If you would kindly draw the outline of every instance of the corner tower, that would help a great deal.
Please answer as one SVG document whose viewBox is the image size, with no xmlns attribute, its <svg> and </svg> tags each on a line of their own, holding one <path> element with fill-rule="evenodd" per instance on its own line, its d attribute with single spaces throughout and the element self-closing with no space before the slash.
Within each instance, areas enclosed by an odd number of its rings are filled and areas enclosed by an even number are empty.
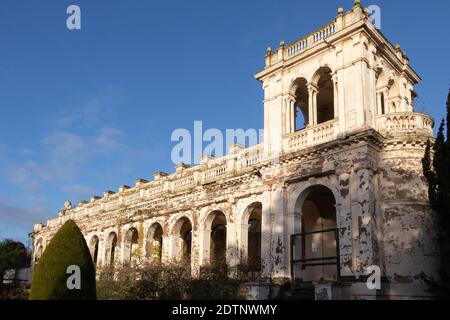
<svg viewBox="0 0 450 320">
<path fill-rule="evenodd" d="M 278 152 L 289 146 L 279 142 L 299 131 L 303 132 L 302 143 L 305 147 L 367 128 L 381 129 L 380 116 L 388 114 L 413 111 L 415 93 L 413 88 L 421 79 L 411 67 L 404 51 L 398 46 L 392 45 L 372 23 L 367 9 L 357 0 L 352 9 L 345 13 L 343 9 L 339 7 L 338 14 L 333 21 L 288 45 L 281 41 L 279 49 L 272 51 L 269 47 L 266 53 L 264 70 L 254 76 L 262 83 L 264 91 L 264 123 L 266 148 L 272 152 Z"/>
</svg>

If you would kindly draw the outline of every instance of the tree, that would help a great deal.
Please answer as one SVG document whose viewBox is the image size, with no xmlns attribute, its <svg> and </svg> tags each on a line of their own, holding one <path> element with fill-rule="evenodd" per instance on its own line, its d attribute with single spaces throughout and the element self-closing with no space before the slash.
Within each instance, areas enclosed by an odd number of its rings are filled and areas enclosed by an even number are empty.
<svg viewBox="0 0 450 320">
<path fill-rule="evenodd" d="M 450 266 L 445 258 L 450 247 L 450 90 L 447 99 L 447 110 L 446 121 L 442 120 L 434 145 L 428 140 L 424 157 L 422 161 L 424 175 L 426 178 L 429 186 L 428 193 L 431 205 L 438 218 L 439 229 L 439 242 L 441 249 L 443 260 L 443 269 L 445 275 L 449 280 L 450 272 Z"/>
<path fill-rule="evenodd" d="M 24 244 L 23 243 L 14 241 L 9 239 L 6 239 L 0 242 L 0 288 L 3 284 L 3 279 L 5 271 L 12 269 L 16 269 L 23 268 L 29 266 L 30 262 L 30 256 Z"/>
<path fill-rule="evenodd" d="M 36 266 L 32 280 L 32 285 L 30 295 L 30 300 L 87 300 L 96 299 L 95 269 L 92 258 L 85 240 L 79 228 L 73 220 L 68 220 L 59 230 L 48 245 Z M 77 272 L 72 273 L 71 266 L 78 266 L 79 274 L 80 289 L 69 289 L 68 280 L 73 275 L 77 276 Z"/>
</svg>

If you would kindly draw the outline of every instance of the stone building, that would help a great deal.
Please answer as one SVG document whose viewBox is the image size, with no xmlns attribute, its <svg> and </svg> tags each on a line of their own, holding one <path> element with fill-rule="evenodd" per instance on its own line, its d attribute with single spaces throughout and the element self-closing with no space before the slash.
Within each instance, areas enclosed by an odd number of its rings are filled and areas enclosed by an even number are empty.
<svg viewBox="0 0 450 320">
<path fill-rule="evenodd" d="M 335 298 L 395 298 L 428 297 L 426 281 L 438 278 L 439 254 L 434 237 L 435 224 L 427 195 L 427 186 L 420 166 L 426 141 L 433 138 L 434 121 L 430 116 L 414 111 L 415 86 L 420 80 L 400 46 L 394 46 L 372 24 L 367 12 L 358 1 L 347 13 L 341 7 L 335 20 L 287 46 L 282 42 L 276 50 L 267 49 L 264 69 L 255 76 L 264 89 L 264 143 L 247 148 L 240 145 L 231 145 L 229 154 L 219 158 L 203 156 L 200 164 L 192 167 L 180 163 L 172 174 L 156 173 L 151 181 L 138 179 L 133 187 L 121 186 L 117 192 L 107 191 L 100 197 L 92 197 L 89 202 L 81 201 L 74 208 L 68 202 L 57 218 L 35 226 L 32 236 L 35 262 L 60 226 L 68 219 L 74 219 L 84 234 L 97 267 L 144 262 L 187 263 L 194 275 L 198 275 L 201 267 L 223 260 L 231 268 L 248 264 L 257 275 L 249 287 L 257 298 L 267 298 L 271 289 L 284 281 L 311 283 L 317 288 L 325 288 Z M 382 290 L 369 290 L 366 284 L 367 276 L 374 265 L 381 269 Z"/>
</svg>

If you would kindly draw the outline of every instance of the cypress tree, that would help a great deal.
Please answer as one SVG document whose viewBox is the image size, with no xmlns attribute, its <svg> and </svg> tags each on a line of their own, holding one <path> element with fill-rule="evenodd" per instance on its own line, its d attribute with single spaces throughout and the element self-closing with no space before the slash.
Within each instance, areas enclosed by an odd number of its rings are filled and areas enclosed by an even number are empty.
<svg viewBox="0 0 450 320">
<path fill-rule="evenodd" d="M 68 220 L 53 237 L 37 264 L 32 279 L 32 283 L 30 295 L 30 300 L 89 300 L 96 299 L 96 293 L 95 270 L 91 255 L 85 240 L 79 228 L 73 220 Z M 69 277 L 74 274 L 67 271 L 69 266 L 79 266 L 81 289 L 69 289 L 67 283 Z"/>
</svg>

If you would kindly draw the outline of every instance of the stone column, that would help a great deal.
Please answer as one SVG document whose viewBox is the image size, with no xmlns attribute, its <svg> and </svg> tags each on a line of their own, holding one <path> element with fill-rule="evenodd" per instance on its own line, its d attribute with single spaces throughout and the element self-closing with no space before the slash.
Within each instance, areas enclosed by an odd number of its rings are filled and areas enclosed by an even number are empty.
<svg viewBox="0 0 450 320">
<path fill-rule="evenodd" d="M 310 126 L 313 126 L 317 125 L 317 96 L 318 90 L 315 84 L 309 83 L 308 86 L 309 101 L 308 105 L 309 123 Z"/>
<path fill-rule="evenodd" d="M 381 96 L 381 92 L 377 92 L 376 94 L 377 108 L 377 115 L 381 115 L 383 114 L 382 111 Z"/>
<path fill-rule="evenodd" d="M 171 259 L 170 253 L 171 255 L 170 249 L 171 245 L 170 244 L 171 237 L 167 235 L 163 235 L 162 238 L 163 245 L 162 246 L 162 257 L 161 259 L 163 264 L 167 264 L 170 263 Z"/>
<path fill-rule="evenodd" d="M 261 248 L 262 270 L 262 277 L 267 278 L 271 276 L 272 269 L 271 266 L 271 233 L 272 229 L 271 214 L 271 194 L 270 190 L 264 192 L 262 199 L 261 234 Z"/>
<path fill-rule="evenodd" d="M 339 114 L 338 92 L 338 77 L 336 73 L 335 72 L 332 76 L 333 90 L 333 99 L 334 113 L 333 118 L 337 118 Z"/>
<path fill-rule="evenodd" d="M 291 95 L 288 95 L 284 100 L 284 108 L 285 106 L 284 113 L 284 127 L 285 125 L 284 132 L 285 134 L 289 134 L 295 132 L 295 97 Z"/>
<path fill-rule="evenodd" d="M 273 217 L 273 224 L 271 244 L 271 250 L 273 267 L 272 274 L 274 278 L 289 278 L 289 259 L 288 236 L 285 227 L 284 196 L 285 191 L 283 187 L 279 187 L 271 191 L 271 214 Z"/>
<path fill-rule="evenodd" d="M 243 264 L 246 264 L 248 261 L 248 229 L 249 225 L 247 224 L 240 224 L 239 227 L 240 235 L 239 239 L 239 243 L 240 259 Z"/>
<path fill-rule="evenodd" d="M 199 241 L 200 243 L 199 248 L 200 266 L 204 266 L 208 264 L 210 261 L 210 243 L 211 231 L 210 229 L 206 229 L 204 230 L 200 230 L 199 233 Z"/>
<path fill-rule="evenodd" d="M 353 170 L 350 177 L 350 188 L 351 206 L 352 224 L 353 244 L 354 266 L 354 270 L 363 274 L 367 267 L 377 263 L 377 254 L 378 250 L 376 238 L 375 199 L 375 195 L 373 181 L 373 171 L 366 167 L 358 167 Z"/>
</svg>

